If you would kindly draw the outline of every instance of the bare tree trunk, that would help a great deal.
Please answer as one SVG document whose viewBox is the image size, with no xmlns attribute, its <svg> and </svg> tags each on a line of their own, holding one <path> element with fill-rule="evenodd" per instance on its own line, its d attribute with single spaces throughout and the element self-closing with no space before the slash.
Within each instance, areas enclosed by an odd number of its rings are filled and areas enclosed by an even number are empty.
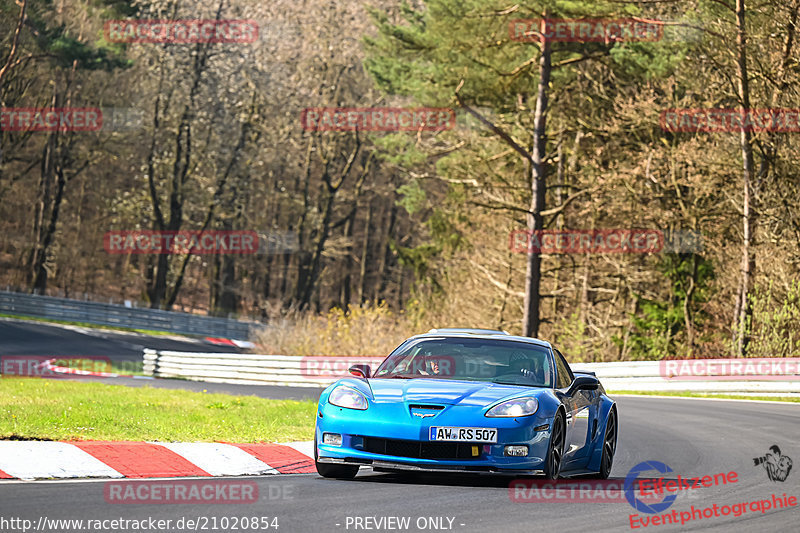
<svg viewBox="0 0 800 533">
<path fill-rule="evenodd" d="M 309 307 L 312 302 L 312 298 L 317 280 L 322 268 L 322 258 L 324 249 L 330 234 L 332 223 L 333 209 L 336 193 L 336 189 L 331 190 L 330 186 L 326 186 L 327 194 L 324 200 L 323 215 L 319 228 L 319 235 L 314 247 L 313 253 L 309 254 L 308 267 L 308 274 L 302 287 L 298 287 L 300 290 L 297 295 L 298 302 L 301 309 Z M 317 300 L 317 306 L 321 307 L 320 302 Z"/>
<path fill-rule="evenodd" d="M 750 338 L 750 323 L 752 316 L 752 307 L 749 297 L 752 288 L 755 271 L 755 255 L 752 249 L 757 215 L 753 190 L 753 176 L 754 162 L 751 132 L 743 127 L 740 133 L 743 169 L 743 231 L 740 294 L 736 307 L 738 311 L 736 327 L 736 356 L 745 358 Z M 750 111 L 750 97 L 747 64 L 746 37 L 745 21 L 746 15 L 745 0 L 736 0 L 738 93 L 741 108 L 745 114 Z"/>
<path fill-rule="evenodd" d="M 186 202 L 186 185 L 194 155 L 193 122 L 197 107 L 197 101 L 200 95 L 201 84 L 210 54 L 210 44 L 197 44 L 194 49 L 191 85 L 189 89 L 187 101 L 183 107 L 174 140 L 174 146 L 172 154 L 172 169 L 169 178 L 171 182 L 170 191 L 168 197 L 169 217 L 166 221 L 161 213 L 160 202 L 155 184 L 155 172 L 152 161 L 160 120 L 159 109 L 160 97 L 156 100 L 156 104 L 151 152 L 148 158 L 150 195 L 154 211 L 154 226 L 157 231 L 179 231 L 183 224 L 184 209 Z M 177 291 L 173 289 L 172 294 L 168 294 L 168 276 L 170 272 L 171 258 L 170 254 L 160 254 L 155 262 L 149 269 L 149 275 L 146 291 L 152 308 L 171 308 L 177 297 Z M 177 276 L 182 279 L 186 262 Z M 178 281 L 176 288 L 181 287 Z"/>
<path fill-rule="evenodd" d="M 692 254 L 691 260 L 692 262 L 692 270 L 688 280 L 689 285 L 684 300 L 684 316 L 687 338 L 688 355 L 691 359 L 694 354 L 694 328 L 691 302 L 697 285 L 698 265 L 699 262 L 697 254 Z"/>
<path fill-rule="evenodd" d="M 37 261 L 34 266 L 35 272 L 33 283 L 33 290 L 43 295 L 46 291 L 48 279 L 47 260 L 48 253 L 56 232 L 59 217 L 60 209 L 63 199 L 66 182 L 63 169 L 59 167 L 55 170 L 56 180 L 56 188 L 54 200 L 50 212 L 50 218 L 47 227 L 43 236 L 43 240 L 37 256 Z"/>
<path fill-rule="evenodd" d="M 559 142 L 557 152 L 557 176 L 556 180 L 558 185 L 555 192 L 555 201 L 557 206 L 561 205 L 563 201 L 563 187 L 565 176 L 564 168 L 565 170 L 562 138 Z M 559 298 L 558 294 L 560 283 L 560 272 L 561 260 L 557 257 L 556 262 L 559 268 L 555 268 L 554 278 L 551 316 L 555 317 L 558 316 L 558 302 Z M 556 220 L 556 229 L 563 229 L 563 217 L 561 213 L 555 214 Z"/>
<path fill-rule="evenodd" d="M 28 0 L 23 0 L 16 2 L 20 7 L 20 11 L 17 18 L 17 22 L 12 39 L 11 47 L 8 55 L 2 67 L 0 67 L 0 97 L 3 93 L 3 88 L 5 80 L 9 72 L 19 63 L 21 59 L 16 59 L 16 55 L 18 50 L 20 37 L 26 18 L 28 4 Z M 5 159 L 4 155 L 2 151 L 3 146 L 0 143 L 0 183 L 3 179 L 3 163 Z M 0 106 L 4 107 L 6 102 L 2 101 Z M 2 197 L 4 191 L 0 190 L 0 197 Z"/>
<path fill-rule="evenodd" d="M 214 284 L 218 287 L 211 293 L 215 295 L 215 299 L 212 303 L 212 314 L 224 317 L 239 312 L 239 297 L 238 282 L 236 276 L 235 259 L 229 255 L 223 255 L 221 254 L 217 256 L 216 271 L 214 277 Z"/>
<path fill-rule="evenodd" d="M 539 80 L 534 119 L 533 148 L 530 170 L 531 174 L 531 190 L 532 194 L 530 211 L 527 217 L 529 233 L 543 230 L 543 219 L 541 213 L 545 207 L 546 183 L 546 164 L 544 160 L 546 145 L 546 122 L 549 86 L 551 73 L 551 44 L 548 38 L 542 37 L 541 54 L 539 65 Z M 538 337 L 540 322 L 541 256 L 539 252 L 529 249 L 527 257 L 523 322 L 523 336 Z"/>
<path fill-rule="evenodd" d="M 206 215 L 200 231 L 206 231 L 214 218 L 217 205 L 220 203 L 229 180 L 234 173 L 241 158 L 251 132 L 253 117 L 256 111 L 255 106 L 255 94 L 253 94 L 253 102 L 248 120 L 241 125 L 240 134 L 237 143 L 231 152 L 231 156 L 219 181 L 211 201 L 206 211 Z M 248 190 L 249 173 L 244 175 L 236 174 L 235 181 L 226 204 L 230 208 L 235 210 L 235 222 L 240 225 L 243 218 L 244 207 L 238 199 L 239 188 Z M 170 309 L 174 305 L 180 291 L 188 264 L 192 257 L 191 254 L 187 254 L 183 259 L 177 275 L 168 294 L 166 294 L 166 308 Z M 225 275 L 231 275 L 235 277 L 235 263 L 231 258 L 228 263 L 223 262 L 229 272 Z M 224 301 L 228 303 L 239 296 L 233 296 L 229 294 L 224 297 Z M 234 312 L 239 309 L 237 304 L 230 308 L 226 308 L 228 312 Z M 258 136 L 254 136 L 252 142 L 257 141 Z M 232 229 L 229 224 L 225 229 Z"/>
<path fill-rule="evenodd" d="M 297 226 L 298 253 L 296 255 L 297 261 L 297 276 L 295 283 L 294 296 L 285 298 L 285 304 L 290 306 L 293 299 L 295 303 L 300 300 L 308 280 L 309 263 L 311 254 L 306 248 L 306 226 L 310 210 L 310 202 L 309 189 L 310 182 L 312 159 L 312 154 L 315 150 L 321 150 L 321 146 L 314 147 L 316 138 L 314 135 L 308 137 L 308 142 L 304 164 L 304 169 L 302 181 L 302 190 L 303 206 Z M 288 265 L 285 265 L 284 272 L 284 281 L 286 273 L 288 275 Z M 287 256 L 287 261 L 291 258 Z"/>
<path fill-rule="evenodd" d="M 737 289 L 732 327 L 735 353 L 740 357 L 745 357 L 750 340 L 749 332 L 752 327 L 752 308 L 748 297 L 752 288 L 755 271 L 755 254 L 752 247 L 758 215 L 756 201 L 760 186 L 767 178 L 771 165 L 777 158 L 779 136 L 774 132 L 768 133 L 768 142 L 762 144 L 762 159 L 758 173 L 754 176 L 754 166 L 751 133 L 743 130 L 741 134 L 741 146 L 743 155 L 744 179 L 743 221 L 744 231 L 742 253 L 742 277 Z M 771 107 L 780 107 L 787 88 L 790 84 L 786 76 L 792 63 L 793 52 L 800 2 L 794 0 L 790 8 L 786 37 L 782 54 L 783 57 L 775 81 Z M 746 58 L 745 9 L 744 0 L 738 0 L 737 5 L 738 85 L 739 96 L 744 110 L 750 107 Z"/>
<path fill-rule="evenodd" d="M 389 223 L 385 233 L 383 241 L 381 246 L 383 251 L 380 266 L 378 270 L 379 274 L 380 284 L 378 289 L 377 298 L 386 300 L 386 296 L 388 285 L 390 281 L 390 274 L 388 267 L 392 257 L 391 239 L 394 232 L 397 216 L 397 207 L 393 197 L 392 200 L 389 217 Z"/>
<path fill-rule="evenodd" d="M 366 170 L 363 170 L 355 186 L 353 206 L 348 214 L 344 219 L 345 228 L 344 235 L 347 245 L 344 268 L 344 275 L 340 292 L 340 307 L 346 310 L 350 305 L 352 289 L 351 285 L 352 281 L 353 259 L 354 248 L 353 237 L 354 226 L 359 202 L 363 185 L 367 174 Z M 365 232 L 368 235 L 372 211 L 372 206 L 370 201 Z M 360 279 L 359 301 L 362 301 L 363 289 L 363 273 Z M 363 272 L 364 267 L 362 261 L 361 272 Z"/>
<path fill-rule="evenodd" d="M 68 134 L 54 131 L 47 139 L 42 159 L 41 182 L 44 187 L 42 199 L 37 219 L 37 228 L 32 267 L 32 290 L 36 293 L 44 294 L 47 288 L 49 272 L 47 262 L 55 237 L 66 185 L 70 178 L 67 177 L 68 168 L 71 164 L 71 143 L 65 139 Z M 71 105 L 70 88 L 78 63 L 73 62 L 72 69 L 64 84 L 63 93 L 59 93 L 59 83 L 54 80 L 52 106 Z M 85 162 L 83 169 L 71 173 L 72 178 L 88 166 L 89 162 Z M 55 190 L 51 201 L 51 183 L 54 183 Z"/>
<path fill-rule="evenodd" d="M 342 310 L 347 310 L 350 304 L 351 298 L 351 290 L 353 262 L 353 257 L 354 247 L 352 242 L 354 221 L 356 213 L 355 207 L 348 215 L 345 222 L 343 233 L 346 243 L 346 249 L 343 268 L 344 273 L 341 282 L 339 298 L 339 305 Z"/>
<path fill-rule="evenodd" d="M 20 35 L 26 18 L 26 13 L 28 5 L 28 0 L 22 0 L 16 3 L 20 6 L 20 11 L 17 19 L 17 23 L 12 40 L 11 48 L 4 64 L 0 69 L 0 94 L 7 75 L 14 66 L 19 63 L 15 59 L 19 44 Z"/>
<path fill-rule="evenodd" d="M 372 224 L 373 208 L 371 200 L 368 205 L 367 217 L 365 223 L 364 236 L 362 246 L 361 259 L 360 257 L 359 291 L 358 298 L 359 302 L 363 304 L 365 302 L 366 294 L 367 264 L 368 258 L 370 234 Z"/>
<path fill-rule="evenodd" d="M 323 197 L 320 211 L 323 213 L 322 219 L 317 228 L 318 237 L 313 250 L 309 255 L 307 276 L 303 284 L 298 284 L 296 298 L 301 309 L 309 307 L 322 269 L 323 253 L 331 231 L 338 223 L 334 224 L 333 219 L 334 207 L 337 195 L 351 171 L 362 149 L 362 142 L 356 130 L 354 137 L 354 144 L 346 158 L 334 181 L 330 172 L 331 160 L 326 160 L 321 156 L 324 169 L 322 173 L 323 189 Z M 373 159 L 369 155 L 362 163 L 362 171 L 358 180 L 361 184 L 369 170 L 369 162 Z M 321 309 L 321 294 L 317 290 L 316 297 L 316 307 Z"/>
<path fill-rule="evenodd" d="M 273 265 L 275 265 L 277 260 L 276 255 L 282 252 L 278 249 L 273 250 L 267 250 L 267 256 L 264 262 L 264 269 L 263 287 L 261 292 L 262 296 L 263 305 L 261 305 L 263 318 L 267 318 L 266 312 L 267 304 L 272 292 L 272 283 Z M 282 212 L 281 208 L 282 202 L 277 197 L 278 191 L 273 192 L 276 200 L 269 212 L 272 213 L 270 228 L 277 227 L 280 221 Z"/>
<path fill-rule="evenodd" d="M 28 260 L 27 281 L 32 284 L 37 272 L 42 252 L 41 247 L 42 236 L 51 202 L 51 191 L 53 176 L 54 157 L 56 141 L 55 136 L 59 134 L 55 132 L 49 135 L 44 147 L 40 167 L 39 194 L 34 221 L 32 239 L 33 245 Z"/>
<path fill-rule="evenodd" d="M 591 262 L 588 258 L 585 258 L 582 280 L 581 290 L 579 300 L 579 323 L 585 324 L 587 320 L 587 310 L 589 303 L 589 266 Z"/>
</svg>

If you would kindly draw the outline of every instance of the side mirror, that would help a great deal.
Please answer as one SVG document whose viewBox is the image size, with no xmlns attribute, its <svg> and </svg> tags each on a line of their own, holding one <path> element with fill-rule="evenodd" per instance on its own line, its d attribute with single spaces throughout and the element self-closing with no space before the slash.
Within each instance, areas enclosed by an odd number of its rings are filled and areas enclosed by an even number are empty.
<svg viewBox="0 0 800 533">
<path fill-rule="evenodd" d="M 348 370 L 349 373 L 357 377 L 365 378 L 369 378 L 371 373 L 370 365 L 364 364 L 357 364 L 351 366 Z"/>
<path fill-rule="evenodd" d="M 568 394 L 572 394 L 580 390 L 597 390 L 600 384 L 599 380 L 595 376 L 585 375 L 577 375 L 569 389 Z"/>
</svg>

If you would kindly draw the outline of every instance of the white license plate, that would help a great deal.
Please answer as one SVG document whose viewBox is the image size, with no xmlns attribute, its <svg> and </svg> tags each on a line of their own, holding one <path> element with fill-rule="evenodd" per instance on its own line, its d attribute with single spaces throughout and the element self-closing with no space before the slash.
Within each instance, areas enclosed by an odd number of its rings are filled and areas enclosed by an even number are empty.
<svg viewBox="0 0 800 533">
<path fill-rule="evenodd" d="M 431 427 L 429 433 L 429 441 L 447 441 L 470 442 L 478 442 L 497 443 L 497 428 L 452 427 Z"/>
</svg>

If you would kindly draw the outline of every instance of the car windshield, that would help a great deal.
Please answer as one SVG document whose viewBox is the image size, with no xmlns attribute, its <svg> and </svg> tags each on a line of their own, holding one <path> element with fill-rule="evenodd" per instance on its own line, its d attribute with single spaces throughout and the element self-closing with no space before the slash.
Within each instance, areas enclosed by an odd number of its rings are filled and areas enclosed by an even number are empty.
<svg viewBox="0 0 800 533">
<path fill-rule="evenodd" d="M 374 378 L 430 378 L 483 381 L 513 385 L 551 387 L 551 366 L 547 348 L 529 343 L 495 339 L 451 338 L 427 338 L 413 341 L 402 346 L 385 360 L 375 372 Z"/>
</svg>

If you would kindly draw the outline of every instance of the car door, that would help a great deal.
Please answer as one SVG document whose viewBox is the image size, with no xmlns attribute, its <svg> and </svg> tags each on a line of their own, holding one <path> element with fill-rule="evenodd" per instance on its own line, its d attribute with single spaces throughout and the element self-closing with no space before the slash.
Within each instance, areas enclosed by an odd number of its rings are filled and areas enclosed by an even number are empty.
<svg viewBox="0 0 800 533">
<path fill-rule="evenodd" d="M 567 409 L 567 431 L 564 457 L 565 461 L 577 460 L 586 453 L 592 412 L 591 407 L 594 399 L 590 391 L 568 391 L 574 379 L 574 375 L 562 354 L 554 347 L 554 352 L 557 374 L 557 388 L 564 404 Z"/>
</svg>

